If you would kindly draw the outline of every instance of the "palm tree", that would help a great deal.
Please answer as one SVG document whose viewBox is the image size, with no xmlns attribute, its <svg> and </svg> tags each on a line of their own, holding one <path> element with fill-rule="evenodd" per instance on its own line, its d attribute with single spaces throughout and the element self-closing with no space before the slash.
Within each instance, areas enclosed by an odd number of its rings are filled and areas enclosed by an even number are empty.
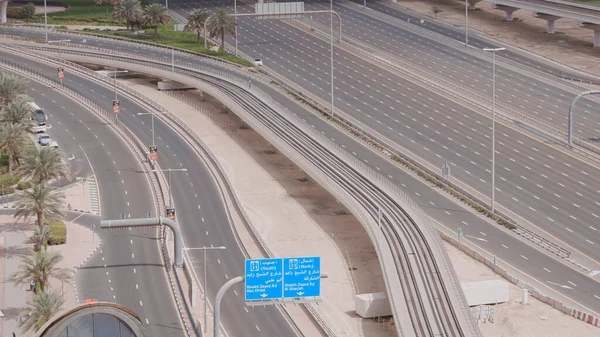
<svg viewBox="0 0 600 337">
<path fill-rule="evenodd" d="M 16 162 L 16 159 L 28 143 L 28 141 L 25 126 L 20 124 L 6 123 L 2 123 L 0 126 L 0 153 L 8 153 L 8 167 L 9 173 L 12 173 L 13 166 Z"/>
<path fill-rule="evenodd" d="M 12 102 L 17 101 L 26 100 L 27 98 L 26 92 L 27 88 L 27 81 L 21 77 L 4 72 L 0 72 L 0 108 Z"/>
<path fill-rule="evenodd" d="M 96 5 L 100 5 L 104 4 L 106 9 L 106 13 L 105 18 L 106 19 L 108 20 L 109 8 L 110 5 L 115 5 L 116 1 L 117 0 L 95 0 Z"/>
<path fill-rule="evenodd" d="M 157 32 L 158 26 L 169 22 L 170 17 L 166 8 L 161 4 L 156 3 L 152 3 L 144 8 L 142 18 L 143 23 L 150 26 L 154 28 L 155 37 L 159 34 Z"/>
<path fill-rule="evenodd" d="M 17 101 L 9 104 L 2 109 L 0 115 L 0 123 L 4 123 L 19 124 L 24 125 L 26 130 L 30 130 L 32 123 L 31 119 L 32 113 L 32 109 L 30 105 L 23 101 Z"/>
<path fill-rule="evenodd" d="M 63 281 L 67 281 L 71 279 L 71 274 L 70 270 L 56 267 L 63 260 L 63 256 L 59 252 L 43 250 L 38 251 L 40 252 L 34 252 L 30 255 L 25 257 L 21 260 L 22 263 L 17 270 L 11 277 L 14 283 L 19 286 L 33 282 L 38 286 L 40 291 L 44 292 L 48 290 L 50 277 Z"/>
<path fill-rule="evenodd" d="M 33 183 L 38 184 L 44 184 L 53 179 L 59 179 L 60 177 L 64 177 L 70 180 L 70 175 L 68 167 L 64 163 L 60 152 L 56 148 L 48 147 L 37 148 L 32 146 L 20 160 L 20 165 L 17 171 L 18 177 L 30 178 Z"/>
<path fill-rule="evenodd" d="M 27 220 L 34 216 L 37 216 L 37 223 L 38 227 L 43 227 L 45 217 L 49 217 L 53 215 L 63 215 L 61 208 L 63 204 L 63 195 L 55 192 L 53 188 L 40 184 L 33 186 L 30 190 L 26 190 L 18 196 L 16 203 L 16 210 L 13 216 L 18 219 L 22 218 Z"/>
<path fill-rule="evenodd" d="M 47 244 L 49 240 L 50 236 L 50 229 L 48 225 L 43 225 L 42 227 L 36 226 L 34 233 L 28 240 L 28 243 L 33 243 L 34 245 L 34 251 L 36 252 L 40 251 L 43 246 L 46 250 L 47 248 Z"/>
<path fill-rule="evenodd" d="M 190 32 L 194 31 L 197 32 L 198 44 L 200 41 L 200 32 L 205 29 L 204 25 L 206 21 L 210 14 L 200 9 L 196 9 L 188 14 L 187 23 L 184 28 L 184 30 Z"/>
<path fill-rule="evenodd" d="M 235 22 L 233 17 L 224 9 L 220 9 L 217 14 L 213 15 L 208 21 L 207 28 L 211 38 L 220 37 L 221 41 L 221 53 L 224 54 L 224 41 L 226 36 L 233 36 L 235 32 Z"/>
<path fill-rule="evenodd" d="M 28 302 L 29 307 L 22 315 L 25 319 L 17 324 L 24 334 L 30 331 L 37 331 L 55 315 L 61 310 L 64 303 L 63 297 L 57 292 L 49 292 L 45 291 L 34 296 L 32 301 Z"/>
<path fill-rule="evenodd" d="M 133 23 L 139 21 L 142 11 L 140 3 L 138 0 L 118 0 L 115 6 L 113 13 L 114 18 L 120 20 L 126 20 L 128 30 L 130 26 L 130 23 L 133 31 Z"/>
</svg>

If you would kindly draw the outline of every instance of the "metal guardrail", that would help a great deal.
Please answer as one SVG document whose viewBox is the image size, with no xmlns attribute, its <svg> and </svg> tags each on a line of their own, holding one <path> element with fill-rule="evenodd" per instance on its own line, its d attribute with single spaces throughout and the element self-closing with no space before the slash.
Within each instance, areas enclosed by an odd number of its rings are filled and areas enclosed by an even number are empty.
<svg viewBox="0 0 600 337">
<path fill-rule="evenodd" d="M 412 164 L 418 167 L 437 179 L 442 184 L 447 186 L 465 196 L 473 202 L 489 210 L 489 205 L 483 200 L 482 196 L 478 196 L 469 191 L 477 192 L 468 187 L 464 186 L 461 182 L 455 179 L 450 181 L 439 176 L 436 169 L 426 162 L 422 162 L 419 158 L 404 148 L 399 148 L 398 144 L 387 144 L 381 141 L 382 137 L 377 134 L 367 130 L 364 126 L 360 128 L 355 127 L 359 122 L 344 114 L 343 116 L 338 114 L 336 118 L 340 119 L 349 126 L 383 146 L 391 153 L 399 153 Z M 534 232 L 522 226 L 507 215 L 497 210 L 495 214 L 505 221 L 512 224 L 517 230 L 514 232 L 545 249 L 563 258 L 568 258 L 572 252 Z M 206 73 L 211 73 L 233 82 L 240 86 L 247 86 L 246 79 L 208 67 L 198 66 L 188 62 L 175 61 L 175 65 L 179 68 L 186 68 Z M 119 55 L 124 58 L 139 59 L 139 56 L 134 56 L 128 53 L 120 52 L 116 52 L 100 48 L 96 48 L 85 46 L 88 49 L 99 52 Z M 252 91 L 257 91 L 260 97 L 263 97 L 271 106 L 275 105 L 282 109 L 286 109 L 282 107 L 267 94 L 255 87 Z M 143 56 L 143 59 L 147 59 L 165 65 L 169 64 L 164 58 Z M 55 51 L 55 48 L 42 47 L 34 45 L 27 48 L 45 51 Z M 314 96 L 314 103 L 324 111 L 328 110 L 327 106 L 317 103 L 321 100 Z M 269 84 L 281 92 L 288 94 L 282 87 L 274 86 L 270 80 Z M 72 53 L 76 54 L 79 52 L 67 48 L 63 49 L 63 53 Z M 259 80 L 264 81 L 267 79 L 263 76 L 255 77 L 252 75 L 247 75 Z M 247 74 L 237 73 L 241 76 L 245 76 Z M 77 45 L 73 48 L 79 48 L 82 46 Z"/>
<path fill-rule="evenodd" d="M 0 60 L 0 65 L 42 83 L 49 85 L 78 102 L 94 113 L 106 122 L 125 142 L 131 150 L 135 153 L 138 160 L 148 171 L 151 185 L 154 191 L 153 195 L 157 204 L 159 215 L 163 216 L 165 198 L 168 194 L 166 181 L 163 172 L 149 173 L 154 167 L 147 162 L 148 154 L 145 147 L 139 139 L 128 128 L 112 119 L 111 113 L 105 110 L 84 96 L 66 87 L 59 84 L 56 80 L 40 74 L 14 63 L 4 60 Z M 166 232 L 162 227 L 159 234 L 161 238 L 161 245 L 166 264 L 166 269 L 171 285 L 179 312 L 182 317 L 187 337 L 191 336 L 190 329 L 191 322 L 185 318 L 181 304 L 182 300 L 181 295 L 178 295 L 172 273 L 169 267 L 169 255 L 166 249 L 165 238 Z"/>
</svg>

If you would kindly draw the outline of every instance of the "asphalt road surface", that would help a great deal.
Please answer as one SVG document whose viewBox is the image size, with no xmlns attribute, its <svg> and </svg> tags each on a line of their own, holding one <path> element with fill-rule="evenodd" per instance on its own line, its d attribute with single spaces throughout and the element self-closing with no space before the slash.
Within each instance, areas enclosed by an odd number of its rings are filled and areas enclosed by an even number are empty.
<svg viewBox="0 0 600 337">
<path fill-rule="evenodd" d="M 465 235 L 492 254 L 496 256 L 501 263 L 509 263 L 516 268 L 539 281 L 545 291 L 555 291 L 565 295 L 585 306 L 591 311 L 599 311 L 600 301 L 597 297 L 598 282 L 584 275 L 579 273 L 532 248 L 523 244 L 502 230 L 490 225 L 472 212 L 457 205 L 420 182 L 415 180 L 409 175 L 357 143 L 327 126 L 323 124 L 321 120 L 303 111 L 296 110 L 297 114 L 302 115 L 309 124 L 313 125 L 366 163 L 404 188 L 433 220 L 448 227 L 452 231 L 461 228 L 465 231 Z M 87 44 L 97 44 L 105 48 L 113 48 L 125 51 L 144 51 L 145 47 L 137 46 L 131 46 L 108 41 L 96 41 L 87 37 Z M 576 284 L 570 290 L 553 284 L 563 285 Z M 160 55 L 160 51 L 152 49 L 144 52 Z M 51 34 L 52 39 L 60 38 L 60 34 Z M 278 94 L 273 92 L 271 96 L 278 98 Z M 54 76 L 54 72 L 50 71 L 50 76 Z M 194 59 L 185 59 L 189 62 Z"/>
<path fill-rule="evenodd" d="M 406 80 L 401 77 L 340 49 L 335 49 L 335 97 L 337 108 L 436 167 L 449 163 L 454 177 L 485 196 L 489 196 L 491 189 L 491 119 Z M 600 173 L 597 166 L 579 161 L 565 152 L 555 149 L 516 130 L 498 123 L 496 129 L 496 203 L 515 213 L 515 218 L 523 224 L 531 223 L 588 257 L 600 262 L 600 252 L 594 247 L 600 243 L 598 220 L 600 216 L 600 182 L 593 178 Z M 330 101 L 329 44 L 314 36 L 295 29 L 282 21 L 239 18 L 239 48 L 248 55 L 261 58 L 266 66 L 276 71 L 326 102 Z M 491 95 L 491 64 L 482 51 L 476 58 L 459 48 L 451 48 L 434 41 L 403 31 L 398 27 L 370 20 L 361 24 L 357 18 L 367 20 L 356 11 L 343 23 L 352 37 L 365 39 L 418 65 L 454 80 L 457 84 Z M 497 66 L 497 101 L 539 115 L 541 120 L 565 129 L 567 105 L 578 90 L 566 91 L 560 84 L 542 82 L 510 69 Z M 582 116 L 576 122 L 575 133 L 588 137 L 597 133 L 595 125 L 600 124 L 600 116 L 592 117 L 600 106 L 591 100 L 581 100 Z M 213 11 L 231 4 L 222 0 L 198 3 L 173 1 L 170 5 L 182 14 L 197 6 Z M 252 12 L 252 7 L 240 5 L 237 12 Z"/>
<path fill-rule="evenodd" d="M 159 152 L 159 164 L 162 169 L 175 168 L 187 168 L 188 172 L 172 172 L 173 196 L 178 221 L 181 227 L 187 247 L 226 246 L 227 250 L 207 252 L 208 297 L 213 301 L 219 288 L 230 278 L 243 275 L 245 257 L 230 227 L 220 195 L 208 169 L 190 146 L 177 134 L 155 117 L 155 137 Z M 243 286 L 237 285 L 225 298 L 222 308 L 223 323 L 228 336 L 293 336 L 297 335 L 276 307 L 245 307 Z M 103 214 L 104 219 L 118 219 L 123 211 L 127 218 L 146 217 L 150 200 L 144 176 L 137 171 L 141 169 L 132 163 L 120 165 L 111 169 L 101 167 L 95 171 L 105 170 L 121 176 L 127 175 L 139 179 L 129 185 L 119 185 L 119 179 L 115 186 L 106 186 L 107 190 L 119 190 L 111 194 L 101 190 Z M 147 112 L 128 99 L 119 95 L 121 107 L 119 122 L 124 124 L 145 143 L 151 145 L 151 115 L 136 115 Z M 63 83 L 110 111 L 115 91 L 69 73 Z M 157 254 L 155 262 L 147 252 L 151 246 L 134 246 L 128 253 L 103 249 L 103 254 L 121 255 L 132 263 L 116 263 L 117 267 L 130 271 L 136 268 L 139 276 L 140 266 L 163 268 Z M 124 236 L 122 231 L 110 232 L 110 238 L 103 238 L 103 245 L 109 240 L 117 240 L 122 245 L 131 246 L 130 236 L 136 236 L 153 245 L 157 244 L 154 236 L 150 238 L 137 231 L 127 232 L 132 234 Z M 112 276 L 111 282 L 105 284 L 126 284 L 128 291 L 118 295 L 136 301 L 131 290 L 135 285 L 128 275 L 119 273 Z M 105 260 L 91 260 L 86 270 L 93 270 L 93 276 L 105 280 L 112 275 L 105 275 L 102 266 Z M 192 250 L 189 254 L 202 283 L 202 251 Z M 55 68 L 28 62 L 30 68 L 50 76 L 55 76 Z M 146 296 L 159 293 L 170 294 L 168 289 L 148 286 Z M 161 304 L 171 300 L 163 298 L 151 304 L 157 314 L 165 311 Z M 101 281 L 98 290 L 89 289 L 86 297 L 105 292 Z M 128 202 L 137 203 L 139 211 L 134 213 L 123 206 Z M 159 331 L 166 336 L 177 331 L 168 326 Z M 98 135 L 98 139 L 108 146 L 111 137 Z M 145 274 L 149 282 L 158 278 Z M 106 203 L 114 205 L 114 212 L 107 208 Z M 124 199 L 120 199 L 119 194 L 124 191 Z M 135 190 L 135 198 L 128 197 Z M 136 311 L 142 304 L 132 307 Z M 102 162 L 113 163 L 105 158 Z M 178 315 L 174 308 L 171 314 Z M 144 308 L 150 306 L 144 302 Z M 124 154 L 118 158 L 126 158 Z"/>
<path fill-rule="evenodd" d="M 127 147 L 103 121 L 77 103 L 51 88 L 31 81 L 28 94 L 48 115 L 51 127 L 48 131 L 52 138 L 57 141 L 68 162 L 88 169 L 72 171 L 81 172 L 93 171 L 97 177 L 102 216 L 103 220 L 119 218 L 122 212 L 127 217 L 145 217 L 148 210 L 154 214 L 154 206 L 145 176 L 131 151 Z M 148 336 L 183 336 L 182 326 L 166 278 L 163 261 L 159 253 L 159 242 L 154 228 L 132 231 L 99 231 L 99 223 L 95 227 L 102 241 L 100 248 L 78 272 L 76 278 L 80 303 L 87 299 L 93 299 L 121 304 L 137 313 L 145 326 Z M 0 52 L 0 57 L 26 62 L 11 55 Z"/>
</svg>

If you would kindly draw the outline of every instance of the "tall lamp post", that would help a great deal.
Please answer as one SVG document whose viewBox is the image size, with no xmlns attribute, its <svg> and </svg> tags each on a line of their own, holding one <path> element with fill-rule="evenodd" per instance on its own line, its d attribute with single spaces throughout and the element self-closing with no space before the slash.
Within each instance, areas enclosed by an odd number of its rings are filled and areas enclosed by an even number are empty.
<svg viewBox="0 0 600 337">
<path fill-rule="evenodd" d="M 47 41 L 48 44 L 57 43 L 59 47 L 59 55 L 58 62 L 58 66 L 60 69 L 62 64 L 61 59 L 61 43 L 64 42 L 69 42 L 72 40 L 68 39 L 62 39 L 64 40 L 59 40 Z M 62 86 L 62 77 L 59 77 L 60 83 Z"/>
<path fill-rule="evenodd" d="M 117 73 L 124 73 L 128 72 L 127 70 L 119 71 L 118 72 L 116 67 L 115 67 L 113 72 L 114 86 L 114 100 L 115 102 L 118 101 L 117 88 Z M 115 118 L 118 123 L 118 114 L 115 114 Z"/>
<path fill-rule="evenodd" d="M 167 206 L 171 207 L 173 206 L 172 197 L 172 189 L 171 176 L 171 172 L 187 172 L 187 168 L 178 168 L 174 169 L 168 168 L 169 169 L 152 170 L 152 172 L 168 172 L 168 177 L 169 183 L 168 181 L 169 189 L 169 205 Z"/>
<path fill-rule="evenodd" d="M 468 0 L 465 0 L 465 47 L 469 46 L 468 45 L 468 6 L 469 8 Z"/>
<path fill-rule="evenodd" d="M 47 11 L 46 0 L 44 0 L 44 19 L 45 25 L 44 23 L 45 29 L 45 42 L 48 43 L 48 33 L 47 16 Z"/>
<path fill-rule="evenodd" d="M 334 62 L 333 55 L 334 57 L 333 36 L 333 0 L 330 0 L 330 55 L 330 59 L 331 67 L 330 65 L 331 79 L 331 114 L 333 118 L 335 116 L 334 109 L 334 72 L 333 74 L 334 68 Z M 342 38 L 340 35 L 340 43 Z"/>
<path fill-rule="evenodd" d="M 154 117 L 154 112 L 148 112 L 144 113 L 137 113 L 137 116 L 150 115 L 151 115 L 151 122 L 152 140 L 152 144 L 153 148 L 156 144 L 155 143 L 155 136 Z"/>
<path fill-rule="evenodd" d="M 207 304 L 208 300 L 207 293 L 207 284 L 206 251 L 209 250 L 224 250 L 227 248 L 224 246 L 212 247 L 203 246 L 205 247 L 184 248 L 183 251 L 196 250 L 203 250 L 203 265 L 204 299 L 204 318 L 203 333 L 206 334 L 207 318 Z"/>
<path fill-rule="evenodd" d="M 491 202 L 491 206 L 492 214 L 496 213 L 495 212 L 495 88 L 496 56 L 496 52 L 505 50 L 507 48 L 483 48 L 484 51 L 491 51 L 493 55 L 492 80 L 492 179 Z"/>
</svg>

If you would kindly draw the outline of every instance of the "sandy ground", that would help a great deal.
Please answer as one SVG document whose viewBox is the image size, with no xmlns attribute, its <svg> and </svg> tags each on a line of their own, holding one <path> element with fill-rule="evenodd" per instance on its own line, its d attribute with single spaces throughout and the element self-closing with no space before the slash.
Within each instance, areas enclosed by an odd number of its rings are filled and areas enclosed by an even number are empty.
<svg viewBox="0 0 600 337">
<path fill-rule="evenodd" d="M 318 255 L 322 257 L 322 270 L 330 275 L 322 285 L 322 300 L 318 310 L 342 336 L 393 336 L 393 328 L 390 324 L 361 319 L 354 314 L 353 294 L 358 293 L 386 291 L 378 261 L 371 243 L 362 227 L 336 200 L 254 131 L 245 128 L 239 119 L 230 113 L 222 113 L 221 106 L 209 101 L 203 102 L 195 92 L 188 92 L 183 95 L 175 94 L 211 111 L 216 125 L 207 117 L 174 98 L 157 92 L 155 86 L 142 79 L 133 79 L 126 82 L 130 86 L 168 107 L 193 128 L 211 148 L 232 180 L 235 189 L 247 212 L 270 247 L 279 256 L 297 256 Z M 245 240 L 243 244 L 255 244 L 250 240 Z M 292 306 L 287 306 L 291 311 L 296 309 Z M 308 336 L 317 336 L 308 332 Z"/>
<path fill-rule="evenodd" d="M 531 12 L 521 9 L 513 13 L 514 22 L 505 22 L 505 12 L 492 8 L 492 2 L 481 2 L 476 5 L 476 10 L 469 11 L 469 27 L 485 34 L 490 37 L 522 48 L 581 70 L 600 75 L 600 69 L 598 61 L 600 54 L 600 48 L 593 48 L 593 30 L 579 28 L 576 21 L 562 18 L 555 22 L 555 34 L 546 34 L 547 24 L 545 20 L 534 18 Z M 398 4 L 430 16 L 434 18 L 433 7 L 437 7 L 441 12 L 437 13 L 437 19 L 454 25 L 458 27 L 465 27 L 465 16 L 464 1 L 448 0 L 424 0 L 414 1 L 398 0 Z"/>
<path fill-rule="evenodd" d="M 493 322 L 486 322 L 480 321 L 479 325 L 484 337 L 591 337 L 600 335 L 600 329 L 562 313 L 529 296 L 529 305 L 522 305 L 522 290 L 516 286 L 511 284 L 509 288 L 510 298 L 509 302 L 495 306 L 495 317 Z M 503 279 L 484 265 L 474 260 L 450 244 L 444 242 L 454 267 L 461 282 L 470 282 L 488 280 Z"/>
</svg>

